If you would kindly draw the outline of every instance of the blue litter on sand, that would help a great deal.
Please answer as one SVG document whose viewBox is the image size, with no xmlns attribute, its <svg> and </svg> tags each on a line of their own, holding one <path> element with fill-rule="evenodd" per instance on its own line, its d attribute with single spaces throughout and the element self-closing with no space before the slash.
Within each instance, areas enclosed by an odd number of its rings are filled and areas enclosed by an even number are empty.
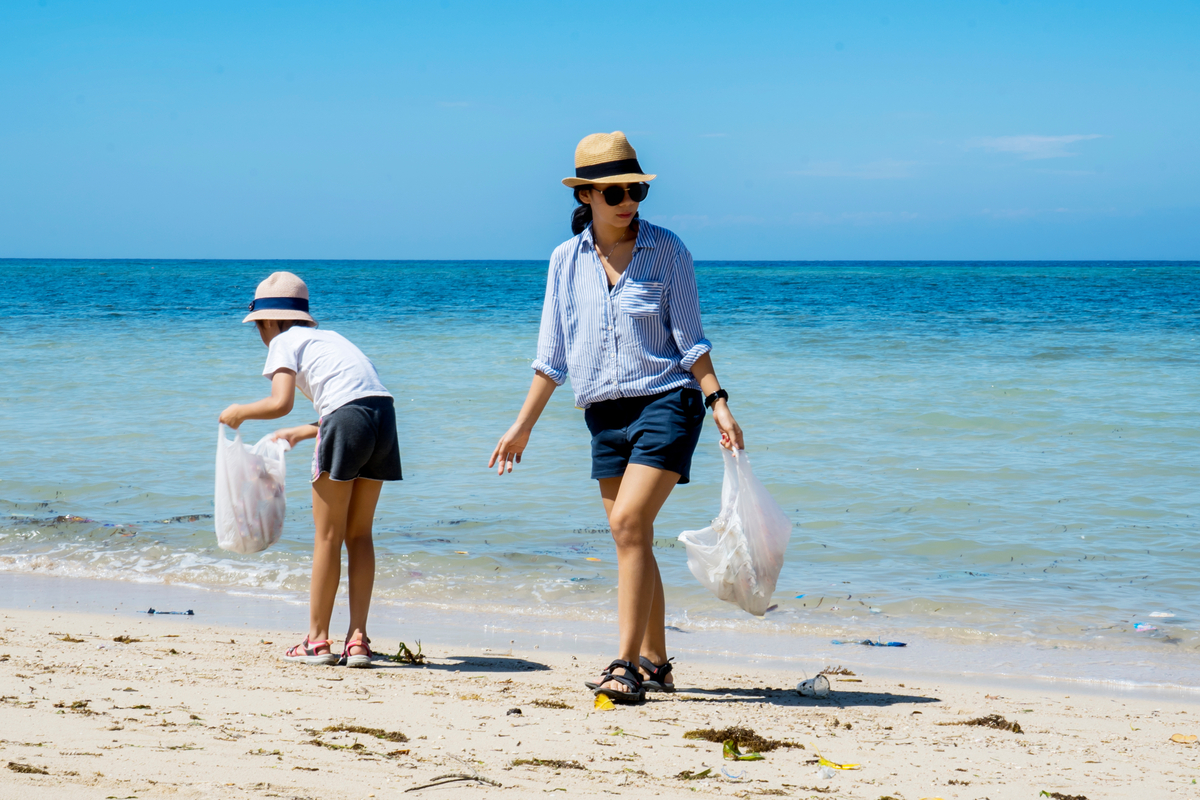
<svg viewBox="0 0 1200 800">
<path fill-rule="evenodd" d="M 800 599 L 806 596 L 805 594 L 798 594 L 795 599 Z"/>
<path fill-rule="evenodd" d="M 194 611 L 190 609 L 186 611 L 158 611 L 153 608 L 151 608 L 145 613 L 153 615 L 181 615 L 194 616 Z"/>
<path fill-rule="evenodd" d="M 893 641 L 893 642 L 872 641 L 868 639 L 858 641 L 848 641 L 832 640 L 832 644 L 837 645 L 857 644 L 861 645 L 877 647 L 906 647 L 907 643 Z"/>
</svg>

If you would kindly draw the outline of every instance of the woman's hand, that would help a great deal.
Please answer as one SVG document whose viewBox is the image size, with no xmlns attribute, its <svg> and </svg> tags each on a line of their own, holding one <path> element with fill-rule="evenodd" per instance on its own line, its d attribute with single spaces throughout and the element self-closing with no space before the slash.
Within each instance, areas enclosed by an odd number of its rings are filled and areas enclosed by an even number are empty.
<svg viewBox="0 0 1200 800">
<path fill-rule="evenodd" d="M 713 419 L 722 434 L 720 445 L 728 449 L 745 449 L 743 433 L 732 414 L 725 399 L 721 397 L 713 406 Z"/>
<path fill-rule="evenodd" d="M 242 406 L 239 404 L 233 404 L 226 408 L 219 416 L 219 422 L 235 430 L 239 428 L 245 418 L 241 413 Z"/>
<path fill-rule="evenodd" d="M 295 448 L 299 442 L 315 437 L 319 429 L 315 426 L 310 424 L 288 428 L 280 429 L 272 434 L 271 439 L 273 441 L 283 440 L 287 442 L 290 448 Z"/>
<path fill-rule="evenodd" d="M 502 475 L 505 471 L 512 472 L 514 464 L 520 463 L 522 454 L 528 443 L 532 429 L 523 426 L 519 423 L 514 423 L 512 427 L 501 437 L 488 463 L 489 469 L 499 463 L 497 474 Z"/>
</svg>

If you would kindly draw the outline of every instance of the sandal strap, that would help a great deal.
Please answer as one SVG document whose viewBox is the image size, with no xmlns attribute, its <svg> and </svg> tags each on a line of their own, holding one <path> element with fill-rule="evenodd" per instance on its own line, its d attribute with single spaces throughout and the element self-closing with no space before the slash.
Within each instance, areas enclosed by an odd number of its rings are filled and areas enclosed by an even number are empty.
<svg viewBox="0 0 1200 800">
<path fill-rule="evenodd" d="M 302 643 L 289 649 L 287 655 L 298 655 L 297 650 L 302 651 L 304 655 L 311 656 L 321 655 L 315 652 L 318 647 L 329 647 L 332 643 L 328 640 L 311 641 L 306 637 Z"/>
<path fill-rule="evenodd" d="M 632 693 L 641 692 L 643 682 L 639 671 L 631 662 L 622 660 L 614 660 L 601 675 L 606 679 L 602 682 L 615 681 L 628 687 Z M 619 668 L 625 670 L 625 675 L 616 675 L 614 670 Z"/>
<path fill-rule="evenodd" d="M 367 651 L 365 655 L 372 658 L 374 654 L 366 639 L 356 639 L 354 640 L 345 642 L 343 652 L 343 658 L 350 657 L 350 649 L 353 647 L 361 647 Z"/>
<path fill-rule="evenodd" d="M 669 658 L 664 664 L 655 666 L 647 657 L 643 656 L 640 659 L 641 668 L 647 672 L 649 680 L 662 683 L 666 677 L 672 672 L 672 664 L 673 658 Z"/>
</svg>

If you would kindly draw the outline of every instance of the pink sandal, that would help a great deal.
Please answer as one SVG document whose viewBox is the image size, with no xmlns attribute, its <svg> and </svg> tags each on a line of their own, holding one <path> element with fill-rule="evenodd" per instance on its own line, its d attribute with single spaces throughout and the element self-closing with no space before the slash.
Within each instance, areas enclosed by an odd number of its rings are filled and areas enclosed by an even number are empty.
<svg viewBox="0 0 1200 800">
<path fill-rule="evenodd" d="M 325 640 L 312 642 L 306 637 L 303 643 L 295 646 L 288 650 L 284 656 L 286 660 L 309 665 L 335 665 L 339 659 L 331 651 L 323 654 L 315 652 L 319 648 L 331 646 L 331 641 Z"/>
<path fill-rule="evenodd" d="M 368 643 L 370 641 L 364 638 L 345 642 L 341 659 L 336 663 L 352 668 L 368 668 L 375 656 Z M 365 654 L 353 655 L 349 651 L 354 647 L 360 647 L 367 651 Z"/>
</svg>

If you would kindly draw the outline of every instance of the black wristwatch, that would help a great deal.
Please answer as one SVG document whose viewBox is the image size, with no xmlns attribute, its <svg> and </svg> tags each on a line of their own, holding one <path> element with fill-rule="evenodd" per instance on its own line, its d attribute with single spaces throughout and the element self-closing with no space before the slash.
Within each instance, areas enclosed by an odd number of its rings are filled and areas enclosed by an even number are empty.
<svg viewBox="0 0 1200 800">
<path fill-rule="evenodd" d="M 711 409 L 717 400 L 722 399 L 728 400 L 729 395 L 727 391 L 723 389 L 720 389 L 705 398 L 705 407 Z"/>
</svg>

